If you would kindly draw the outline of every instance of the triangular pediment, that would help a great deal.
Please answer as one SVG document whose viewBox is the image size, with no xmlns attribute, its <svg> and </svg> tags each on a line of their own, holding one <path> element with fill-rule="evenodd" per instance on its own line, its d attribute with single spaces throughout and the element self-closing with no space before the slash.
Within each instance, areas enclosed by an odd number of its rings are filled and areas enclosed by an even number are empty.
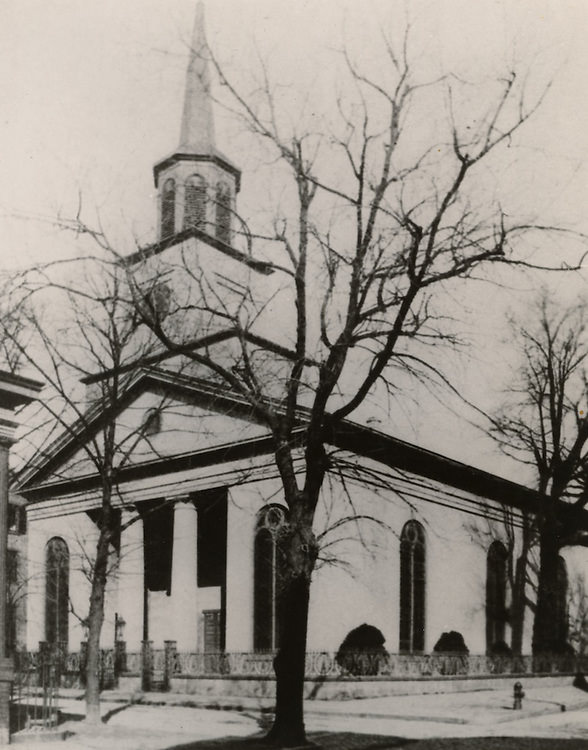
<svg viewBox="0 0 588 750">
<path fill-rule="evenodd" d="M 251 406 L 214 385 L 210 386 L 175 377 L 169 373 L 156 373 L 152 371 L 133 382 L 116 418 L 115 455 L 115 469 L 160 462 L 164 464 L 175 457 L 204 452 L 253 440 L 268 435 L 268 428 L 254 421 Z M 71 481 L 98 474 L 95 457 L 101 453 L 102 433 L 104 426 L 103 411 L 94 403 L 85 429 L 77 436 L 75 427 L 65 431 L 45 453 L 22 472 L 16 487 L 24 491 L 47 484 Z"/>
</svg>

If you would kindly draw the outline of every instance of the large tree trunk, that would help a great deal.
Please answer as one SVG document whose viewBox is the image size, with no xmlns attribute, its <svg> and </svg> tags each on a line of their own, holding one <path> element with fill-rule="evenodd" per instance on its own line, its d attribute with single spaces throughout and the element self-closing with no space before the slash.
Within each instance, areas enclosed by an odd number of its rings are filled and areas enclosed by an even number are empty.
<svg viewBox="0 0 588 750">
<path fill-rule="evenodd" d="M 522 554 L 517 560 L 515 566 L 515 571 L 511 612 L 511 647 L 513 654 L 518 656 L 522 654 L 523 646 L 523 640 L 524 624 L 526 604 L 526 573 L 527 561 L 526 554 Z"/>
<path fill-rule="evenodd" d="M 294 747 L 307 744 L 304 722 L 303 703 L 306 647 L 309 606 L 310 583 L 317 555 L 317 543 L 312 530 L 312 514 L 304 501 L 291 505 L 289 526 L 281 541 L 280 554 L 284 554 L 285 572 L 278 601 L 279 607 L 280 637 L 279 648 L 274 664 L 276 676 L 276 707 L 274 724 L 267 736 L 268 740 L 283 747 Z"/>
<path fill-rule="evenodd" d="M 88 622 L 88 643 L 86 673 L 86 722 L 96 724 L 100 722 L 100 679 L 101 663 L 100 638 L 104 615 L 104 605 L 109 549 L 109 532 L 103 523 L 99 536 L 96 552 L 96 558 L 93 573 Z"/>
<path fill-rule="evenodd" d="M 274 664 L 276 675 L 276 707 L 274 724 L 267 737 L 270 741 L 285 747 L 301 746 L 307 743 L 306 738 L 303 711 L 303 700 L 308 613 L 310 582 L 304 575 L 291 580 L 281 596 L 281 642 Z"/>
<path fill-rule="evenodd" d="M 533 633 L 533 654 L 561 651 L 563 645 L 560 641 L 558 630 L 558 601 L 558 567 L 559 547 L 557 538 L 549 524 L 545 524 L 540 536 L 540 565 L 536 608 Z"/>
</svg>

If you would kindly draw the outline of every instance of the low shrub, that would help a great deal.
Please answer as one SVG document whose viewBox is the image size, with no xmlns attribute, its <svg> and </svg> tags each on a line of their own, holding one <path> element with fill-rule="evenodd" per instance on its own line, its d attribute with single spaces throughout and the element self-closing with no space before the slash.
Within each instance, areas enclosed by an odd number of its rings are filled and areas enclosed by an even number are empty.
<svg viewBox="0 0 588 750">
<path fill-rule="evenodd" d="M 456 631 L 449 631 L 442 634 L 435 645 L 433 651 L 439 653 L 448 653 L 469 654 L 469 650 L 464 641 L 462 634 Z"/>
<path fill-rule="evenodd" d="M 349 632 L 341 644 L 335 658 L 343 672 L 357 676 L 372 676 L 378 674 L 382 665 L 387 660 L 388 654 L 384 647 L 385 639 L 381 631 L 374 626 L 364 623 Z"/>
</svg>

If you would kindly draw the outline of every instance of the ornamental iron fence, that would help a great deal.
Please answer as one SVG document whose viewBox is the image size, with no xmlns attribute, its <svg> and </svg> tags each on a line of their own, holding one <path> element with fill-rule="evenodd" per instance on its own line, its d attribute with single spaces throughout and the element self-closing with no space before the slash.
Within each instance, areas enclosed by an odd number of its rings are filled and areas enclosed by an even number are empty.
<svg viewBox="0 0 588 750">
<path fill-rule="evenodd" d="M 24 730 L 39 731 L 50 730 L 57 725 L 59 716 L 59 691 L 64 665 L 63 654 L 54 649 L 42 649 L 37 653 L 20 652 L 14 655 L 14 677 L 11 689 L 10 710 L 10 734 Z"/>
<path fill-rule="evenodd" d="M 451 653 L 413 654 L 390 654 L 381 650 L 338 653 L 323 651 L 306 653 L 305 674 L 308 680 L 350 680 L 360 678 L 407 680 L 504 676 L 545 675 L 565 675 L 588 671 L 588 656 L 546 654 L 535 656 L 512 656 L 468 655 Z M 240 678 L 270 680 L 274 678 L 274 651 L 247 652 L 178 652 L 175 641 L 165 641 L 163 649 L 155 649 L 149 640 L 142 644 L 141 651 L 127 652 L 124 642 L 117 642 L 115 649 L 104 649 L 101 653 L 100 681 L 103 689 L 116 686 L 120 677 L 138 677 L 144 690 L 169 690 L 173 678 Z M 57 648 L 49 650 L 42 643 L 39 652 L 20 652 L 16 654 L 16 691 L 43 688 L 44 663 L 52 659 L 57 687 L 83 687 L 85 682 L 86 648 L 73 653 Z"/>
<path fill-rule="evenodd" d="M 502 657 L 482 655 L 466 655 L 450 653 L 416 654 L 387 654 L 380 652 L 347 652 L 343 655 L 323 651 L 306 653 L 305 674 L 307 679 L 350 679 L 360 677 L 373 677 L 395 679 L 426 679 L 450 677 L 478 677 L 503 675 L 570 674 L 588 670 L 588 656 L 566 656 L 546 654 L 539 656 Z M 221 653 L 175 652 L 172 659 L 171 676 L 183 677 L 206 676 L 223 676 L 257 678 L 274 678 L 273 662 L 276 652 L 227 652 Z"/>
</svg>

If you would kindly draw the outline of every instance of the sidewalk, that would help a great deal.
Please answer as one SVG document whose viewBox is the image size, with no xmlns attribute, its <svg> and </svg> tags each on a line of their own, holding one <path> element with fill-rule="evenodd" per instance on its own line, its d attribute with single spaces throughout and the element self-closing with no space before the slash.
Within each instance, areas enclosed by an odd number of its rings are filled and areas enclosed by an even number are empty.
<svg viewBox="0 0 588 750">
<path fill-rule="evenodd" d="M 399 738 L 410 740 L 437 737 L 489 737 L 504 736 L 571 737 L 584 738 L 588 747 L 588 694 L 570 686 L 546 687 L 528 687 L 521 711 L 512 709 L 512 690 L 483 690 L 459 693 L 401 696 L 343 701 L 305 701 L 307 730 L 325 747 L 340 750 L 351 748 L 400 747 Z M 63 727 L 75 734 L 64 742 L 26 743 L 19 746 L 48 750 L 159 750 L 189 746 L 193 742 L 221 738 L 254 736 L 271 723 L 272 701 L 267 699 L 212 699 L 178 694 L 150 693 L 135 696 L 135 703 L 128 696 L 112 691 L 103 693 L 102 714 L 106 722 L 98 730 L 88 728 L 82 721 L 84 706 L 80 691 L 69 691 L 69 695 L 60 699 L 60 707 L 68 720 Z M 256 743 L 251 745 L 251 750 L 256 750 Z M 225 742 L 218 747 L 229 747 Z"/>
</svg>

